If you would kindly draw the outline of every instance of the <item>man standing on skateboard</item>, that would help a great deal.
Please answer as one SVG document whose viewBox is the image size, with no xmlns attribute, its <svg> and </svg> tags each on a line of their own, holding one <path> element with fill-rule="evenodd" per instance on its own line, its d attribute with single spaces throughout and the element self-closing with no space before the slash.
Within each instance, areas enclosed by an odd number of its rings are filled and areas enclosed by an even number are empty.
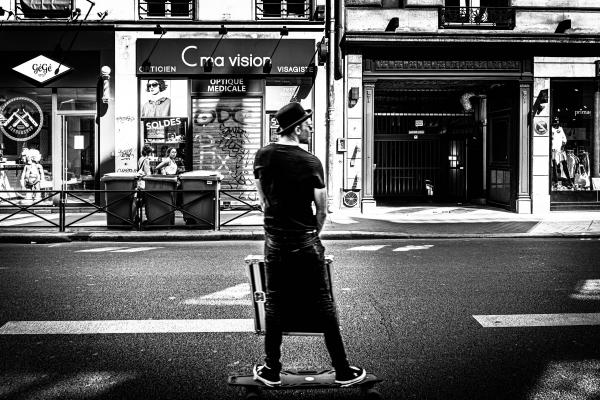
<svg viewBox="0 0 600 400">
<path fill-rule="evenodd" d="M 355 384 L 365 379 L 366 371 L 362 368 L 351 366 L 348 361 L 340 331 L 336 308 L 333 300 L 324 257 L 324 248 L 319 238 L 319 234 L 325 222 L 327 197 L 322 164 L 317 157 L 301 148 L 298 144 L 307 144 L 312 131 L 311 113 L 307 113 L 299 103 L 290 103 L 274 114 L 279 124 L 279 141 L 265 146 L 257 152 L 254 165 L 254 172 L 259 198 L 264 215 L 265 244 L 264 249 L 266 282 L 265 325 L 265 363 L 254 367 L 254 378 L 269 386 L 281 385 L 280 373 L 282 366 L 280 361 L 282 338 L 283 303 L 290 292 L 302 281 L 302 292 L 315 301 L 318 307 L 318 318 L 323 330 L 326 345 L 336 372 L 335 382 L 345 386 Z M 313 201 L 317 212 L 315 216 L 312 207 Z"/>
</svg>

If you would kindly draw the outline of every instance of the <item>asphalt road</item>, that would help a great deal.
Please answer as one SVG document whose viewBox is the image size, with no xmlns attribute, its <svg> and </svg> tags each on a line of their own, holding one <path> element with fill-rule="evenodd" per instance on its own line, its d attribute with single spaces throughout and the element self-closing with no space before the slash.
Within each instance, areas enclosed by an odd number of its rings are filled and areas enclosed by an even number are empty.
<svg viewBox="0 0 600 400">
<path fill-rule="evenodd" d="M 581 295 L 581 284 L 595 285 L 600 279 L 600 240 L 504 239 L 344 241 L 325 242 L 327 253 L 334 256 L 335 294 L 350 361 L 366 368 L 385 380 L 378 386 L 385 399 L 600 399 L 600 327 L 570 322 L 568 326 L 530 326 L 533 314 L 565 316 L 600 314 L 600 299 Z M 245 321 L 254 318 L 243 259 L 247 254 L 262 254 L 262 242 L 134 243 L 76 243 L 0 246 L 0 399 L 242 399 L 239 391 L 226 385 L 228 374 L 249 371 L 254 363 L 262 360 L 262 338 L 253 332 L 125 333 L 14 334 L 1 331 L 11 324 L 26 321 L 138 321 L 227 319 Z M 287 368 L 327 368 L 330 363 L 321 337 L 285 337 L 282 361 Z M 360 399 L 360 391 L 351 389 L 301 392 L 267 392 L 265 398 L 290 399 Z M 485 327 L 473 316 L 524 315 L 514 327 Z"/>
</svg>

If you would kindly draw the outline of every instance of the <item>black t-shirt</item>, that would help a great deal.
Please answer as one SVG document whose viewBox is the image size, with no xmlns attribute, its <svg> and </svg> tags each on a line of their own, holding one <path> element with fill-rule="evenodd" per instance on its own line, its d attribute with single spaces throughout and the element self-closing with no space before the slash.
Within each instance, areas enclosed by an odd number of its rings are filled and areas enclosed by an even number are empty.
<svg viewBox="0 0 600 400">
<path fill-rule="evenodd" d="M 267 204 L 264 214 L 264 222 L 267 229 L 295 232 L 304 232 L 313 230 L 317 228 L 317 222 L 311 206 L 314 199 L 314 188 L 325 188 L 323 168 L 321 162 L 317 157 L 298 146 L 278 144 L 274 143 L 259 149 L 256 155 L 254 165 L 254 172 L 255 178 L 259 179 Z"/>
</svg>

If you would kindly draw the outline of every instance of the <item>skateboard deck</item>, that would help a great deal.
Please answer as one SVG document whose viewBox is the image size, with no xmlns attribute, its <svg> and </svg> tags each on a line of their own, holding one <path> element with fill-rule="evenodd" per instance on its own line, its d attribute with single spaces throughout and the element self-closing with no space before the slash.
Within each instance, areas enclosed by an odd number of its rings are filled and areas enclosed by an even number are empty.
<svg viewBox="0 0 600 400">
<path fill-rule="evenodd" d="M 324 369 L 326 370 L 282 370 L 281 377 L 282 384 L 277 386 L 268 386 L 258 380 L 254 380 L 253 375 L 231 375 L 228 379 L 228 384 L 232 386 L 236 386 L 244 388 L 246 392 L 246 398 L 257 398 L 260 390 L 284 390 L 317 389 L 346 388 L 359 388 L 369 399 L 380 399 L 379 392 L 374 389 L 374 385 L 382 381 L 377 376 L 368 373 L 364 380 L 351 386 L 344 386 L 334 382 L 335 378 L 335 370 Z"/>
</svg>

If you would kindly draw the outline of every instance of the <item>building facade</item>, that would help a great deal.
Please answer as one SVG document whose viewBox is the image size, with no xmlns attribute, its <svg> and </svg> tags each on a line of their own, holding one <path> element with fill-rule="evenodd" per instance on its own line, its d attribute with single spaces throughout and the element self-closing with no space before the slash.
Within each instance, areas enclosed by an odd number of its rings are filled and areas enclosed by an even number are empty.
<svg viewBox="0 0 600 400">
<path fill-rule="evenodd" d="M 180 170 L 214 170 L 223 176 L 222 190 L 235 190 L 242 201 L 255 201 L 252 167 L 256 150 L 276 139 L 277 124 L 272 115 L 288 101 L 297 101 L 313 113 L 314 134 L 307 148 L 324 160 L 326 156 L 327 97 L 325 56 L 325 2 L 314 0 L 225 0 L 218 2 L 206 0 L 162 1 L 138 0 L 131 2 L 64 0 L 49 2 L 37 0 L 3 0 L 1 21 L 3 72 L 0 85 L 3 126 L 14 131 L 2 134 L 3 168 L 10 169 L 11 185 L 18 186 L 16 179 L 23 167 L 20 156 L 24 148 L 39 150 L 46 176 L 43 186 L 48 188 L 83 189 L 100 188 L 100 177 L 109 172 L 126 173 L 135 172 L 142 147 L 147 144 L 154 148 L 153 165 L 157 165 L 171 147 L 175 149 Z M 25 113 L 36 117 L 31 121 L 26 120 Z"/>
<path fill-rule="evenodd" d="M 600 14 L 600 6 L 593 1 L 579 0 L 568 1 L 496 0 L 345 0 L 342 49 L 346 60 L 343 92 L 346 96 L 345 133 L 348 150 L 344 158 L 345 190 L 359 187 L 361 206 L 365 208 L 389 202 L 418 202 L 431 201 L 496 205 L 520 213 L 535 213 L 561 209 L 600 208 L 598 162 L 600 140 L 598 70 L 600 55 L 600 26 L 595 22 Z"/>
</svg>

